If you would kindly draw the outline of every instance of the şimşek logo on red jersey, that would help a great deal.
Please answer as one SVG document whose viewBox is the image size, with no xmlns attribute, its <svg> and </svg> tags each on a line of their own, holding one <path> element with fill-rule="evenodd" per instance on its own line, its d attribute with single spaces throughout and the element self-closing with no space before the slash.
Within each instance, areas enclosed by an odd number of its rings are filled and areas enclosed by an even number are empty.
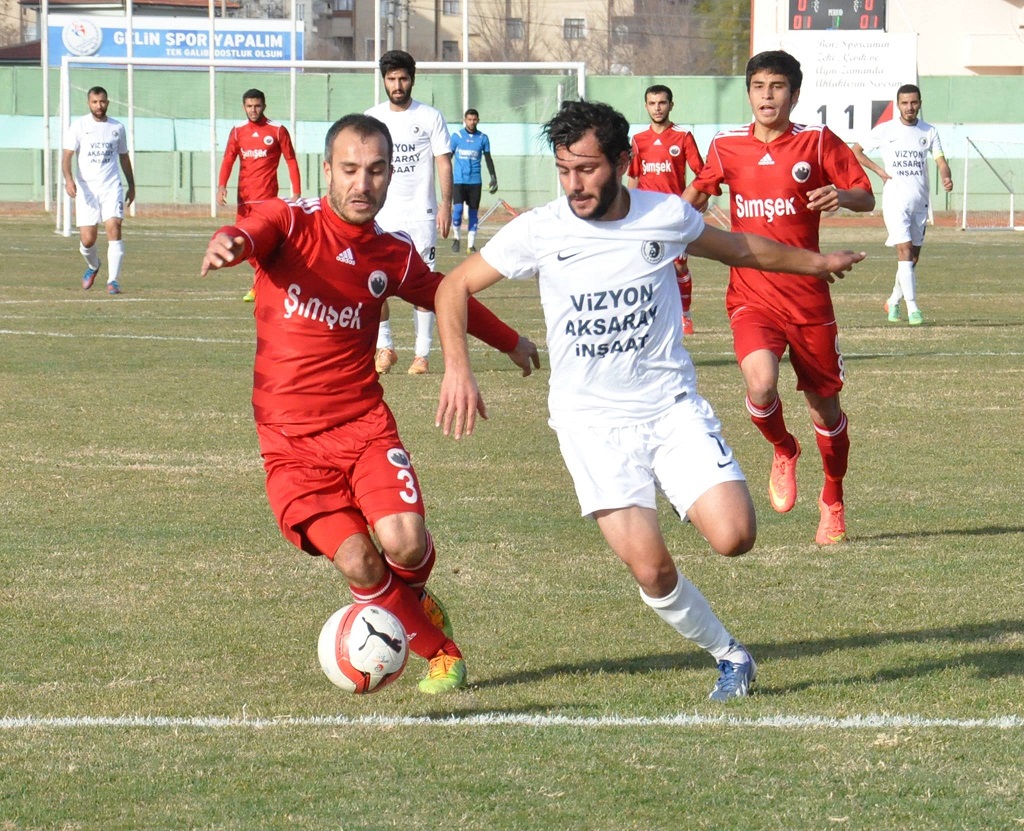
<svg viewBox="0 0 1024 831">
<path fill-rule="evenodd" d="M 783 216 L 796 215 L 795 197 L 784 198 L 752 199 L 746 199 L 740 194 L 734 194 L 735 215 L 738 219 L 753 218 L 763 218 L 769 223 L 773 222 L 776 217 Z"/>
<path fill-rule="evenodd" d="M 642 161 L 641 164 L 643 174 L 654 174 L 671 173 L 673 168 L 671 161 L 655 162 Z"/>
<path fill-rule="evenodd" d="M 348 306 L 339 310 L 316 297 L 304 301 L 300 299 L 303 292 L 302 287 L 298 283 L 294 283 L 289 286 L 284 302 L 284 319 L 288 320 L 294 316 L 298 316 L 316 322 L 324 323 L 332 331 L 336 326 L 340 328 L 361 329 L 361 320 L 360 315 L 362 303 L 352 306 Z"/>
<path fill-rule="evenodd" d="M 379 270 L 375 270 L 369 275 L 368 282 L 368 289 L 374 298 L 379 298 L 383 295 L 387 288 L 388 280 L 386 273 Z"/>
<path fill-rule="evenodd" d="M 255 159 L 268 157 L 269 151 L 265 149 L 243 149 L 241 152 L 241 156 L 246 159 Z"/>
</svg>

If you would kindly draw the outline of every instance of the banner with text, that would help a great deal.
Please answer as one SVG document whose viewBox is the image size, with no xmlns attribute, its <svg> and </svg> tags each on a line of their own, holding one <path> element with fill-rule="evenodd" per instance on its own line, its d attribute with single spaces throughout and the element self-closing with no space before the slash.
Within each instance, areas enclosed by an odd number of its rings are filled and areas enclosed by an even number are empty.
<svg viewBox="0 0 1024 831">
<path fill-rule="evenodd" d="M 303 58 L 303 25 L 301 21 L 296 22 L 295 55 L 292 55 L 292 21 L 282 20 L 216 19 L 214 35 L 214 59 L 244 61 L 263 65 Z M 63 55 L 127 58 L 127 18 L 112 16 L 52 14 L 48 16 L 48 64 L 59 67 Z M 137 16 L 132 17 L 132 54 L 135 59 L 168 58 L 207 60 L 210 56 L 210 30 L 208 18 L 182 18 Z"/>
</svg>

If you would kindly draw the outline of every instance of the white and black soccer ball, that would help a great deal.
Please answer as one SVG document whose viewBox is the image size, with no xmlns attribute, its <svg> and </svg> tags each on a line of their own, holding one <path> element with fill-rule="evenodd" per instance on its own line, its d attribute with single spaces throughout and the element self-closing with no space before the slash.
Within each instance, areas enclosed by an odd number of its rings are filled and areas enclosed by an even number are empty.
<svg viewBox="0 0 1024 831">
<path fill-rule="evenodd" d="M 321 667 L 331 682 L 343 690 L 356 694 L 368 694 L 381 689 L 395 680 L 402 674 L 408 660 L 408 639 L 402 623 L 390 612 L 378 606 L 357 602 L 344 607 L 331 614 L 321 630 L 318 641 L 318 655 Z"/>
</svg>

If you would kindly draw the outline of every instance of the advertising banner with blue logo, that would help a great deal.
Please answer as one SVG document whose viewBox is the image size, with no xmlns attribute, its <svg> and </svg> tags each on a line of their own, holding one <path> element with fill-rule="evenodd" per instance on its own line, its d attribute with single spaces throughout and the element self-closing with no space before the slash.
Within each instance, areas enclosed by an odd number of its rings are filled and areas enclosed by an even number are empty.
<svg viewBox="0 0 1024 831">
<path fill-rule="evenodd" d="M 303 59 L 303 25 L 301 21 L 296 23 L 295 55 L 292 55 L 292 20 L 257 20 L 228 18 L 215 20 L 213 57 L 220 60 L 247 61 L 260 65 Z M 48 16 L 48 64 L 60 67 L 62 56 L 69 55 L 75 57 L 127 57 L 127 18 L 112 16 L 52 14 Z M 210 31 L 208 18 L 182 18 L 137 16 L 132 17 L 132 57 L 139 58 L 206 60 L 210 58 Z"/>
</svg>

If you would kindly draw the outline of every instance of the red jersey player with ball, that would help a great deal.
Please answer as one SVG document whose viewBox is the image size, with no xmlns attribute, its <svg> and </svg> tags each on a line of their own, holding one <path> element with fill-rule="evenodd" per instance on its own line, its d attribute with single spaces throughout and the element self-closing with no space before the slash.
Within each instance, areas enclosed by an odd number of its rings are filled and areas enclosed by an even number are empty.
<svg viewBox="0 0 1024 831">
<path fill-rule="evenodd" d="M 442 275 L 430 272 L 406 235 L 383 232 L 373 220 L 384 202 L 391 176 L 393 145 L 387 127 L 375 118 L 355 113 L 338 120 L 327 133 L 323 170 L 329 193 L 318 200 L 270 200 L 256 206 L 233 226 L 222 227 L 208 244 L 200 273 L 250 260 L 256 268 L 256 343 L 253 406 L 269 501 L 284 537 L 309 554 L 326 556 L 347 581 L 355 602 L 372 603 L 394 613 L 408 633 L 410 651 L 429 660 L 431 669 L 418 686 L 427 694 L 445 693 L 466 685 L 466 666 L 443 608 L 424 587 L 436 559 L 433 541 L 425 526 L 423 498 L 411 459 L 400 438 L 373 361 L 382 304 L 391 295 L 431 309 Z M 472 333 L 504 353 L 527 374 L 540 363 L 535 346 L 478 304 L 472 309 Z"/>
<path fill-rule="evenodd" d="M 698 175 L 704 163 L 692 134 L 669 119 L 674 105 L 672 90 L 667 86 L 658 84 L 648 87 L 645 93 L 645 104 L 651 123 L 648 129 L 637 134 L 631 139 L 631 156 L 627 177 L 629 187 L 678 195 L 682 195 L 686 186 L 686 167 Z M 692 299 L 692 279 L 687 257 L 683 255 L 674 262 L 683 311 L 683 331 L 686 336 L 694 333 L 694 325 L 690 310 Z"/>
<path fill-rule="evenodd" d="M 846 536 L 843 484 L 849 457 L 848 421 L 838 401 L 844 378 L 836 321 L 828 284 L 812 278 L 736 267 L 731 269 L 726 301 L 734 339 L 734 348 L 746 385 L 746 405 L 754 424 L 775 449 L 768 490 L 773 509 L 783 513 L 792 510 L 796 500 L 796 465 L 802 448 L 786 426 L 778 390 L 780 360 L 787 347 L 800 389 L 805 395 L 824 469 L 824 485 L 818 500 L 820 519 L 815 541 L 822 546 L 841 542 Z M 757 233 L 797 247 L 818 251 L 820 214 L 843 207 L 858 212 L 873 210 L 874 199 L 868 178 L 847 145 L 826 127 L 792 124 L 789 116 L 799 97 L 802 77 L 799 61 L 783 51 L 756 54 L 746 65 L 746 84 L 755 122 L 748 126 L 720 133 L 712 141 L 703 171 L 687 189 L 683 197 L 699 208 L 725 184 L 730 190 L 732 231 Z"/>
</svg>

